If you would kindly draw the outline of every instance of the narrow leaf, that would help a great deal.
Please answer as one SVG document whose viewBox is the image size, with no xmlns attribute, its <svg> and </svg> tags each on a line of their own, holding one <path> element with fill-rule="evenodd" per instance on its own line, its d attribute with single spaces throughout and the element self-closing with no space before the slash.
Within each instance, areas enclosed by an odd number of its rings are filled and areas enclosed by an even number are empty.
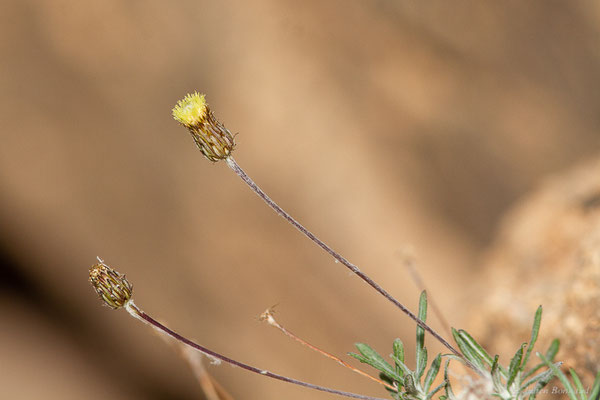
<svg viewBox="0 0 600 400">
<path fill-rule="evenodd" d="M 427 394 L 426 400 L 430 399 L 441 389 L 447 385 L 448 385 L 448 381 L 443 381 L 441 384 L 434 388 L 431 392 Z M 443 399 L 441 398 L 446 396 L 440 396 L 440 400 Z"/>
<path fill-rule="evenodd" d="M 559 345 L 560 343 L 558 339 L 554 339 L 548 349 L 546 353 L 546 357 L 549 361 L 553 361 L 559 349 Z M 525 373 L 522 378 L 525 379 L 530 376 L 534 374 L 540 369 L 546 365 L 546 364 L 542 362 L 538 364 L 533 368 Z"/>
<path fill-rule="evenodd" d="M 399 384 L 399 388 L 401 388 L 401 384 L 398 382 L 391 379 L 390 377 L 383 373 L 379 373 L 379 378 L 383 381 L 393 386 L 397 383 Z M 400 399 L 399 389 L 398 391 L 391 389 L 390 388 L 386 386 L 385 388 L 394 399 Z"/>
<path fill-rule="evenodd" d="M 357 343 L 355 345 L 361 354 L 349 353 L 349 355 L 357 359 L 361 362 L 368 364 L 387 375 L 391 378 L 395 380 L 400 380 L 401 376 L 400 378 L 393 367 L 380 355 L 373 349 L 369 345 L 362 343 Z"/>
<path fill-rule="evenodd" d="M 502 386 L 501 373 L 499 369 L 499 365 L 498 361 L 499 359 L 499 355 L 496 355 L 493 362 L 491 369 L 491 374 L 492 380 L 494 384 L 497 388 Z"/>
<path fill-rule="evenodd" d="M 481 371 L 485 371 L 483 363 L 480 357 L 475 350 L 470 347 L 469 345 L 453 327 L 452 329 L 452 333 L 455 340 L 462 354 L 473 364 Z"/>
<path fill-rule="evenodd" d="M 571 384 L 568 379 L 562 371 L 545 356 L 538 352 L 537 354 L 539 358 L 541 358 L 544 363 L 552 370 L 554 374 L 561 382 L 566 390 L 568 395 L 571 400 L 578 400 L 578 399 Z"/>
<path fill-rule="evenodd" d="M 548 349 L 545 356 L 549 361 L 554 361 L 554 358 L 558 352 L 560 344 L 560 343 L 559 339 L 554 339 Z"/>
<path fill-rule="evenodd" d="M 423 354 L 424 344 L 425 330 L 419 325 L 417 325 L 416 330 L 416 359 L 417 371 L 419 371 L 419 366 L 421 366 L 423 362 L 422 358 Z M 427 298 L 426 291 L 422 291 L 420 297 L 419 303 L 418 318 L 425 323 L 427 315 Z"/>
<path fill-rule="evenodd" d="M 530 357 L 530 355 L 533 350 L 535 344 L 537 340 L 540 327 L 541 323 L 542 311 L 542 306 L 540 305 L 537 310 L 534 319 L 529 345 L 525 356 L 522 363 L 523 367 L 526 365 Z"/>
<path fill-rule="evenodd" d="M 395 339 L 393 343 L 393 355 L 394 359 L 400 360 L 403 364 L 404 362 L 405 354 L 404 349 L 403 342 L 399 339 Z M 396 363 L 396 371 L 399 376 L 403 376 L 403 369 L 399 366 L 397 362 Z"/>
<path fill-rule="evenodd" d="M 570 368 L 569 371 L 575 385 L 576 390 L 579 395 L 580 400 L 586 400 L 585 390 L 581 381 L 579 377 L 573 368 Z"/>
<path fill-rule="evenodd" d="M 538 382 L 539 381 L 544 381 L 548 382 L 554 375 L 553 371 L 549 369 L 537 375 L 524 382 L 521 386 L 521 390 L 525 389 L 531 385 Z"/>
<path fill-rule="evenodd" d="M 591 400 L 596 400 L 600 399 L 600 373 L 599 371 L 597 375 L 596 375 L 594 383 L 589 396 L 588 399 Z"/>
<path fill-rule="evenodd" d="M 428 360 L 428 353 L 426 348 L 424 348 L 419 351 L 417 350 L 420 355 L 417 359 L 417 363 L 415 377 L 418 383 L 420 384 L 421 380 L 426 368 Z"/>
<path fill-rule="evenodd" d="M 433 360 L 429 370 L 425 378 L 424 385 L 423 385 L 425 393 L 429 392 L 429 388 L 430 388 L 438 373 L 441 365 L 441 356 L 439 353 L 438 356 Z"/>
<path fill-rule="evenodd" d="M 522 379 L 526 379 L 537 372 L 539 370 L 546 365 L 543 363 L 539 363 L 534 367 L 523 374 Z"/>
<path fill-rule="evenodd" d="M 478 342 L 467 332 L 463 330 L 459 330 L 459 334 L 461 337 L 478 356 L 490 366 L 492 365 L 493 361 L 492 357 L 488 354 Z"/>
<path fill-rule="evenodd" d="M 529 400 L 534 400 L 539 392 L 543 389 L 554 376 L 554 372 L 550 369 L 539 375 L 543 375 L 539 380 L 534 388 L 530 391 L 531 393 L 529 397 Z"/>
<path fill-rule="evenodd" d="M 404 376 L 404 386 L 407 393 L 408 394 L 413 396 L 417 396 L 418 394 L 413 377 L 411 374 L 409 374 Z"/>
<path fill-rule="evenodd" d="M 456 397 L 453 392 L 450 383 L 448 376 L 448 368 L 451 360 L 450 358 L 446 361 L 444 369 L 444 378 L 445 382 L 447 382 L 446 386 L 445 386 L 446 400 L 456 400 Z"/>
<path fill-rule="evenodd" d="M 496 355 L 494 358 L 491 368 L 491 374 L 493 375 L 498 372 L 499 365 L 498 360 L 499 362 L 499 355 Z"/>
<path fill-rule="evenodd" d="M 506 388 L 510 390 L 510 387 L 514 381 L 518 373 L 521 369 L 521 363 L 525 346 L 526 346 L 525 342 L 517 351 L 515 355 L 511 360 L 509 367 L 509 377 L 507 381 Z"/>
<path fill-rule="evenodd" d="M 396 366 L 400 368 L 402 372 L 401 374 L 398 374 L 401 378 L 403 375 L 412 374 L 412 372 L 404 362 L 403 362 L 395 356 L 392 356 L 396 364 Z"/>
</svg>

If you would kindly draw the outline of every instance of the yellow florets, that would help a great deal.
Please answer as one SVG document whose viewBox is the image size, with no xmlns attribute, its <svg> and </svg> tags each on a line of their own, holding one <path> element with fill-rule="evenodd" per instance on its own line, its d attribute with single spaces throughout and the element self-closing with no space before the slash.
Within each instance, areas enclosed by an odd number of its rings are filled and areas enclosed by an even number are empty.
<svg viewBox="0 0 600 400">
<path fill-rule="evenodd" d="M 197 125 L 205 118 L 207 111 L 207 105 L 204 94 L 199 94 L 197 91 L 192 94 L 187 94 L 183 99 L 178 101 L 177 105 L 173 108 L 172 113 L 175 120 L 188 127 Z"/>
<path fill-rule="evenodd" d="M 234 137 L 228 129 L 221 123 L 216 118 L 210 109 L 205 99 L 205 95 L 195 92 L 192 94 L 187 94 L 183 99 L 179 101 L 172 111 L 174 119 L 186 127 L 192 135 L 194 141 L 204 156 L 211 161 L 215 162 L 229 157 L 235 146 L 235 142 Z"/>
</svg>

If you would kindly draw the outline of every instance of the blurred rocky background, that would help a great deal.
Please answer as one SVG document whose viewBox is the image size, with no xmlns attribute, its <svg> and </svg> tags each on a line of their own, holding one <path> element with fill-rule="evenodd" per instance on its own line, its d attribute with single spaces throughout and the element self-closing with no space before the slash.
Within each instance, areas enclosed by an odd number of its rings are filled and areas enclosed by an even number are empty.
<svg viewBox="0 0 600 400">
<path fill-rule="evenodd" d="M 475 336 L 497 323 L 502 308 L 484 305 L 496 298 L 494 285 L 508 285 L 503 307 L 515 307 L 527 328 L 538 303 L 546 304 L 545 313 L 563 315 L 573 305 L 593 302 L 559 290 L 564 300 L 532 295 L 574 281 L 574 265 L 593 280 L 598 267 L 597 206 L 591 191 L 577 191 L 577 173 L 543 191 L 543 179 L 599 155 L 600 93 L 600 4 L 580 1 L 432 2 L 330 0 L 326 1 L 125 1 L 3 0 L 0 5 L 0 137 L 0 383 L 4 397 L 14 399 L 205 399 L 189 368 L 178 353 L 125 313 L 102 308 L 87 280 L 88 269 L 99 255 L 134 282 L 136 303 L 175 330 L 225 354 L 269 370 L 335 388 L 386 397 L 382 389 L 289 340 L 256 318 L 266 308 L 278 302 L 278 320 L 301 337 L 340 356 L 352 350 L 354 341 L 367 342 L 386 355 L 395 336 L 414 344 L 414 324 L 270 211 L 223 163 L 213 165 L 201 157 L 187 132 L 170 118 L 171 106 L 188 91 L 204 91 L 216 115 L 237 135 L 236 159 L 276 201 L 411 308 L 416 306 L 418 291 L 402 264 L 401 249 L 411 246 L 431 294 L 453 326 L 473 326 Z M 206 368 L 235 399 L 328 399 L 332 398 L 222 365 Z M 545 209 L 538 219 L 516 212 L 521 221 L 506 222 L 499 240 L 492 244 L 503 214 L 530 190 L 541 190 L 525 203 L 528 210 Z M 557 245 L 580 264 L 553 265 L 559 256 L 543 253 Z M 529 335 L 509 339 L 509 353 L 490 342 L 506 358 Z M 564 223 L 574 224 L 574 231 L 550 237 L 551 228 Z M 599 172 L 593 163 L 585 180 L 597 186 Z M 526 232 L 505 245 L 513 224 Z M 569 318 L 553 334 L 580 327 Z M 558 356 L 570 360 L 578 351 L 567 346 Z M 596 236 L 582 235 L 594 218 Z M 493 279 L 495 269 L 512 277 L 506 281 Z M 533 274 L 544 279 L 512 287 Z"/>
<path fill-rule="evenodd" d="M 473 314 L 471 326 L 479 334 L 478 338 L 491 352 L 502 353 L 508 358 L 515 352 L 518 342 L 529 341 L 534 311 L 540 303 L 544 308 L 539 341 L 540 351 L 545 352 L 554 337 L 561 340 L 560 360 L 565 363 L 564 368 L 574 368 L 590 386 L 600 366 L 600 157 L 579 165 L 566 173 L 544 179 L 539 188 L 517 205 L 504 219 L 497 239 L 488 252 L 480 283 L 487 286 L 487 293 Z"/>
</svg>

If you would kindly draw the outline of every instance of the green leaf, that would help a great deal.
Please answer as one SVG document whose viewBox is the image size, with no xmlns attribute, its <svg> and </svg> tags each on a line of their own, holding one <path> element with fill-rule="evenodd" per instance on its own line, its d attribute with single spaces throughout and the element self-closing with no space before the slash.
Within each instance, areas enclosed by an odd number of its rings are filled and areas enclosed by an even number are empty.
<svg viewBox="0 0 600 400">
<path fill-rule="evenodd" d="M 404 349 L 403 342 L 399 339 L 395 339 L 393 343 L 393 358 L 399 360 L 403 363 L 404 363 L 405 354 Z M 396 363 L 396 373 L 400 376 L 402 376 L 404 372 L 402 368 L 398 363 L 397 361 Z"/>
<path fill-rule="evenodd" d="M 432 362 L 429 370 L 425 378 L 424 385 L 423 385 L 425 393 L 429 392 L 429 388 L 430 388 L 438 373 L 441 365 L 441 356 L 439 353 L 438 355 Z"/>
<path fill-rule="evenodd" d="M 428 359 L 428 353 L 426 348 L 424 348 L 419 351 L 420 355 L 417 359 L 416 371 L 415 372 L 415 377 L 418 383 L 420 383 L 426 368 Z"/>
<path fill-rule="evenodd" d="M 501 372 L 499 369 L 499 365 L 498 361 L 499 359 L 499 355 L 496 355 L 493 362 L 490 373 L 491 373 L 492 380 L 495 386 L 498 387 L 502 387 Z"/>
<path fill-rule="evenodd" d="M 549 369 L 545 371 L 544 371 L 537 375 L 524 382 L 521 386 L 520 390 L 524 390 L 531 385 L 540 381 L 544 381 L 547 383 L 554 375 L 553 371 Z M 540 386 L 540 388 L 538 390 L 542 388 Z"/>
<path fill-rule="evenodd" d="M 409 374 L 404 376 L 404 386 L 407 394 L 414 396 L 417 396 L 418 394 L 412 374 Z"/>
<path fill-rule="evenodd" d="M 446 387 L 445 385 L 446 400 L 456 400 L 456 397 L 453 392 L 450 383 L 448 376 L 448 370 L 449 364 L 452 359 L 450 358 L 446 361 L 444 369 L 444 379 L 447 383 Z"/>
<path fill-rule="evenodd" d="M 425 331 L 420 325 L 417 325 L 416 332 L 416 368 L 418 372 L 420 367 L 423 363 L 422 361 L 424 345 Z M 427 296 L 426 291 L 422 291 L 420 297 L 419 303 L 418 318 L 425 323 L 427 315 Z"/>
<path fill-rule="evenodd" d="M 591 400 L 596 400 L 600 399 L 600 372 L 598 372 L 595 378 L 595 380 L 589 396 L 588 399 Z"/>
<path fill-rule="evenodd" d="M 506 388 L 510 390 L 510 387 L 514 381 L 517 375 L 521 370 L 521 363 L 526 343 L 523 343 L 517 351 L 515 355 L 511 360 L 509 367 L 509 377 L 507 381 Z"/>
<path fill-rule="evenodd" d="M 480 357 L 477 353 L 475 349 L 470 346 L 459 333 L 456 329 L 452 328 L 452 333 L 455 340 L 461 352 L 465 357 L 469 361 L 476 367 L 481 371 L 485 371 L 483 363 Z"/>
<path fill-rule="evenodd" d="M 399 381 L 401 378 L 387 361 L 380 355 L 368 345 L 363 343 L 356 343 L 355 345 L 361 354 L 349 353 L 349 355 L 355 358 L 361 362 L 368 364 L 387 375 L 391 378 Z"/>
<path fill-rule="evenodd" d="M 534 400 L 537 395 L 541 389 L 543 389 L 554 376 L 554 372 L 550 369 L 537 376 L 543 375 L 542 376 L 538 381 L 535 387 L 530 391 L 531 393 L 529 397 L 529 400 Z M 529 386 L 526 381 L 525 387 Z"/>
<path fill-rule="evenodd" d="M 537 340 L 540 327 L 541 323 L 542 311 L 542 306 L 540 305 L 537 310 L 535 315 L 532 329 L 530 342 L 525 356 L 522 363 L 523 367 L 526 365 L 530 357 L 530 355 L 533 350 L 535 344 Z"/>
<path fill-rule="evenodd" d="M 380 379 L 385 382 L 392 386 L 396 384 L 396 382 L 399 386 L 400 389 L 402 387 L 400 383 L 391 379 L 390 377 L 383 373 L 380 373 L 379 376 Z M 385 388 L 394 399 L 400 400 L 401 398 L 399 391 L 393 390 L 387 387 L 385 387 Z"/>
<path fill-rule="evenodd" d="M 559 339 L 554 339 L 548 349 L 545 356 L 548 360 L 553 361 L 554 361 L 554 358 L 558 352 L 560 344 L 560 343 Z"/>
<path fill-rule="evenodd" d="M 560 342 L 558 339 L 554 339 L 548 349 L 546 353 L 546 358 L 551 361 L 553 361 L 559 349 Z M 544 362 L 538 364 L 533 368 L 523 375 L 522 379 L 525 379 L 530 376 L 534 374 L 540 369 L 546 365 Z"/>
<path fill-rule="evenodd" d="M 568 379 L 562 371 L 545 356 L 538 352 L 537 355 L 553 372 L 556 377 L 560 380 L 566 390 L 568 395 L 571 400 L 578 400 L 578 399 L 571 384 Z"/>
<path fill-rule="evenodd" d="M 469 346 L 479 357 L 479 358 L 490 366 L 494 363 L 492 358 L 480 344 L 467 332 L 461 329 L 459 330 L 459 334 L 461 337 Z"/>
<path fill-rule="evenodd" d="M 580 400 L 586 400 L 585 390 L 581 381 L 579 377 L 573 368 L 570 368 L 569 371 L 574 383 L 580 398 Z"/>
<path fill-rule="evenodd" d="M 396 366 L 400 368 L 402 372 L 402 374 L 398 374 L 398 376 L 404 376 L 402 375 L 412 374 L 412 372 L 408 366 L 403 362 L 395 356 L 392 356 L 392 357 L 396 364 Z"/>
<path fill-rule="evenodd" d="M 432 398 L 439 390 L 448 385 L 448 381 L 443 381 L 441 384 L 436 387 L 430 392 L 428 393 L 426 398 L 427 400 Z M 440 400 L 444 397 L 445 398 L 446 396 L 442 396 L 444 395 L 440 396 Z"/>
<path fill-rule="evenodd" d="M 528 378 L 529 377 L 534 374 L 543 367 L 546 365 L 543 363 L 539 363 L 533 368 L 524 373 L 522 377 L 523 380 Z"/>
</svg>

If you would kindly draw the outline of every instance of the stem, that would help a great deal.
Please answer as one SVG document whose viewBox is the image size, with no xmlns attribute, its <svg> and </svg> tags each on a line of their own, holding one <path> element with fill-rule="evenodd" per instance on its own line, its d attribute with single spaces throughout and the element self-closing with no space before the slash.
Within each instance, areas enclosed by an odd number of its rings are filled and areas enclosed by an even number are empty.
<svg viewBox="0 0 600 400">
<path fill-rule="evenodd" d="M 398 392 L 398 388 L 391 385 L 364 372 L 352 366 L 336 356 L 315 346 L 299 337 L 284 327 L 274 318 L 272 309 L 268 309 L 261 315 L 260 320 L 265 322 L 281 331 L 283 334 L 316 352 L 326 357 L 335 361 L 348 369 L 384 386 L 389 389 L 395 392 Z"/>
<path fill-rule="evenodd" d="M 414 259 L 410 256 L 404 256 L 404 264 L 410 275 L 413 281 L 419 289 L 421 291 L 426 291 L 429 293 L 423 279 L 421 275 L 415 266 Z M 428 302 L 431 307 L 444 328 L 444 329 L 448 335 L 452 336 L 450 329 L 450 325 L 444 317 L 442 312 L 438 307 L 433 297 L 434 296 L 429 295 Z"/>
<path fill-rule="evenodd" d="M 125 307 L 129 314 L 145 323 L 149 324 L 154 328 L 176 340 L 204 354 L 232 365 L 270 378 L 312 389 L 351 398 L 366 400 L 385 400 L 385 399 L 373 397 L 342 391 L 308 383 L 260 369 L 256 367 L 243 363 L 220 354 L 202 346 L 178 334 L 154 319 L 139 308 L 134 303 L 131 299 Z"/>
<path fill-rule="evenodd" d="M 198 382 L 207 400 L 233 400 L 233 398 L 220 387 L 219 387 L 217 382 L 210 376 L 202 362 L 202 354 L 197 352 L 193 349 L 178 342 L 177 346 L 179 353 L 188 363 L 197 379 Z M 167 338 L 167 340 L 173 340 L 164 334 L 160 336 Z"/>
<path fill-rule="evenodd" d="M 357 267 L 334 250 L 297 221 L 269 197 L 244 171 L 230 155 L 226 160 L 228 165 L 256 194 L 280 216 L 287 220 L 288 222 L 339 262 L 345 266 L 397 307 L 404 313 L 446 347 L 454 354 L 464 360 L 467 365 L 477 371 L 477 368 L 440 335 L 428 325 L 420 319 L 401 303 L 397 300 Z"/>
</svg>

